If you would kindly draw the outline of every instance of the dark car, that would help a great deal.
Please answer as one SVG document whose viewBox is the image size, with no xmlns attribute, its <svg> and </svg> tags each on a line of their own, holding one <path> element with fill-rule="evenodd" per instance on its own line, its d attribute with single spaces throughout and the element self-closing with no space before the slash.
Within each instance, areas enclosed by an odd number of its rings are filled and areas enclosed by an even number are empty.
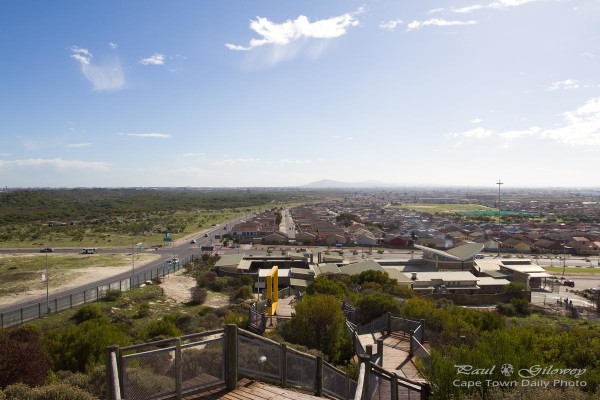
<svg viewBox="0 0 600 400">
<path fill-rule="evenodd" d="M 50 253 L 55 251 L 51 248 L 43 248 L 45 249 L 41 249 L 40 252 L 43 253 Z"/>
<path fill-rule="evenodd" d="M 563 283 L 564 286 L 574 287 L 575 286 L 575 282 L 571 280 L 565 280 Z"/>
</svg>

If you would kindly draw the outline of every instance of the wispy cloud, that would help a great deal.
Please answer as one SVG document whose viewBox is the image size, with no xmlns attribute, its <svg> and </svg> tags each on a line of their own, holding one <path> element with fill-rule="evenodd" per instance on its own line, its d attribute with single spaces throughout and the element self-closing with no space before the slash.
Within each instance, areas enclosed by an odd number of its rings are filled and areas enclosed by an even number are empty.
<svg viewBox="0 0 600 400">
<path fill-rule="evenodd" d="M 277 162 L 284 164 L 307 164 L 312 162 L 313 161 L 309 159 L 299 160 L 301 159 L 294 160 L 286 159 L 282 159 Z"/>
<path fill-rule="evenodd" d="M 127 133 L 119 132 L 118 135 L 122 135 L 131 137 L 150 138 L 163 138 L 161 139 L 171 138 L 172 136 L 171 134 L 157 133 Z"/>
<path fill-rule="evenodd" d="M 92 62 L 93 54 L 87 49 L 74 46 L 70 49 L 72 53 L 71 57 L 79 62 L 82 72 L 85 77 L 93 86 L 94 90 L 99 91 L 114 91 L 122 89 L 125 84 L 125 77 L 118 59 L 111 60 L 101 65 L 94 65 Z"/>
<path fill-rule="evenodd" d="M 564 113 L 565 125 L 559 128 L 540 131 L 540 137 L 553 139 L 563 143 L 575 146 L 600 146 L 600 96 L 589 100 L 582 106 L 576 110 Z"/>
<path fill-rule="evenodd" d="M 13 155 L 10 153 L 0 153 L 0 157 L 5 157 Z"/>
<path fill-rule="evenodd" d="M 553 91 L 571 89 L 576 89 L 581 87 L 580 83 L 576 80 L 570 79 L 566 79 L 568 80 L 554 82 L 546 88 L 546 91 Z"/>
<path fill-rule="evenodd" d="M 151 56 L 147 58 L 142 59 L 138 62 L 143 65 L 164 65 L 165 63 L 165 55 L 158 53 L 156 53 Z"/>
<path fill-rule="evenodd" d="M 477 21 L 473 20 L 464 21 L 456 20 L 447 20 L 440 18 L 435 18 L 423 21 L 419 21 L 415 20 L 408 24 L 407 29 L 409 31 L 419 29 L 425 26 L 457 26 L 474 25 L 478 23 Z"/>
<path fill-rule="evenodd" d="M 201 157 L 206 155 L 207 154 L 202 152 L 200 153 L 186 153 L 180 155 L 183 157 Z"/>
<path fill-rule="evenodd" d="M 81 169 L 100 171 L 106 171 L 111 168 L 111 164 L 103 162 L 95 162 L 76 160 L 65 160 L 61 158 L 56 158 L 54 159 L 27 159 L 10 161 L 0 160 L 0 168 L 21 167 L 48 168 L 52 168 L 64 170 Z"/>
<path fill-rule="evenodd" d="M 118 45 L 116 43 L 110 42 L 108 44 L 110 48 L 115 49 L 119 48 L 118 47 Z"/>
<path fill-rule="evenodd" d="M 483 122 L 483 120 L 479 118 L 473 118 L 475 119 L 471 119 L 470 122 L 471 123 L 475 124 L 479 124 L 479 123 Z"/>
<path fill-rule="evenodd" d="M 250 20 L 250 29 L 259 35 L 260 38 L 252 38 L 247 46 L 228 43 L 224 44 L 228 49 L 238 51 L 249 51 L 255 48 L 266 45 L 273 45 L 284 46 L 296 41 L 303 39 L 327 39 L 339 37 L 347 33 L 347 29 L 359 25 L 356 16 L 364 12 L 364 8 L 359 8 L 356 12 L 348 13 L 342 15 L 316 21 L 310 22 L 306 16 L 301 15 L 294 20 L 288 20 L 282 23 L 276 23 L 262 17 L 258 17 L 254 20 Z"/>
<path fill-rule="evenodd" d="M 75 143 L 73 144 L 69 144 L 65 145 L 65 147 L 70 148 L 82 148 L 91 146 L 94 143 Z"/>
<path fill-rule="evenodd" d="M 428 11 L 427 10 L 427 14 L 432 14 L 442 12 L 446 9 L 442 8 L 434 8 L 436 9 L 432 9 Z"/>
<path fill-rule="evenodd" d="M 539 0 L 499 0 L 486 4 L 475 4 L 468 6 L 460 8 L 453 9 L 452 11 L 456 13 L 471 13 L 471 12 L 483 9 L 503 9 L 520 6 L 529 3 L 534 2 Z"/>
<path fill-rule="evenodd" d="M 262 160 L 255 158 L 240 158 L 238 159 L 227 159 L 214 162 L 214 165 L 219 166 L 224 166 L 240 164 L 247 164 L 260 162 Z"/>
<path fill-rule="evenodd" d="M 537 126 L 533 126 L 528 129 L 524 130 L 516 130 L 503 132 L 499 134 L 500 137 L 504 139 L 517 139 L 538 134 L 543 130 Z"/>
<path fill-rule="evenodd" d="M 397 20 L 392 20 L 387 22 L 383 22 L 379 24 L 379 26 L 382 30 L 383 29 L 391 31 L 395 30 L 397 26 L 403 23 L 404 22 L 400 19 L 395 19 Z"/>
<path fill-rule="evenodd" d="M 470 138 L 483 139 L 491 136 L 492 135 L 492 131 L 491 130 L 487 130 L 482 127 L 479 127 L 474 129 L 463 132 L 455 133 L 450 133 L 445 136 L 450 137 L 457 137 Z"/>
</svg>

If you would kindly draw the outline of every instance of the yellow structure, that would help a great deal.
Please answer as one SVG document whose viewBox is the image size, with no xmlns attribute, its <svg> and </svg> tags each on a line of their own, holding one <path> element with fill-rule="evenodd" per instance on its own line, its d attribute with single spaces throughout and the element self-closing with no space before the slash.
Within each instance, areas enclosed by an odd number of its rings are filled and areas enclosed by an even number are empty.
<svg viewBox="0 0 600 400">
<path fill-rule="evenodd" d="M 267 311 L 266 309 L 268 315 L 275 315 L 278 301 L 278 266 L 273 266 L 270 273 L 266 278 L 266 294 L 268 302 Z"/>
</svg>

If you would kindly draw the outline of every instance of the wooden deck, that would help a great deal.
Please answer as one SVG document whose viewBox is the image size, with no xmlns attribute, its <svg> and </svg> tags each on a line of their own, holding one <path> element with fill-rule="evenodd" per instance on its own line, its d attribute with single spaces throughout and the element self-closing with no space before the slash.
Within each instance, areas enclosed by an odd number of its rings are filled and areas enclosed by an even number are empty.
<svg viewBox="0 0 600 400">
<path fill-rule="evenodd" d="M 219 387 L 184 398 L 190 400 L 195 399 L 210 400 L 214 399 L 237 400 L 260 400 L 271 399 L 296 400 L 323 399 L 312 395 L 287 389 L 244 378 L 238 382 L 238 388 L 232 391 L 228 390 L 224 387 Z"/>
</svg>

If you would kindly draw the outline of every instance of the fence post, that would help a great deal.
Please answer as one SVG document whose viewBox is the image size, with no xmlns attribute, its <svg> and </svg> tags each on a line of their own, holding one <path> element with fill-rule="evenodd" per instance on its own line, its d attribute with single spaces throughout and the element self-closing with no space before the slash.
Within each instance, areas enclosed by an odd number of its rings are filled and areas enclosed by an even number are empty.
<svg viewBox="0 0 600 400">
<path fill-rule="evenodd" d="M 425 319 L 420 319 L 420 322 L 422 331 L 421 336 L 422 340 L 420 341 L 421 343 L 425 342 Z"/>
<path fill-rule="evenodd" d="M 54 299 L 55 305 L 54 312 L 57 313 L 58 311 L 58 298 L 56 298 Z"/>
<path fill-rule="evenodd" d="M 20 308 L 20 320 L 21 322 L 19 323 L 23 324 L 23 308 Z"/>
<path fill-rule="evenodd" d="M 283 343 L 280 346 L 280 379 L 281 385 L 284 389 L 287 385 L 287 345 Z"/>
<path fill-rule="evenodd" d="M 70 308 L 71 308 L 73 307 L 72 294 L 69 294 L 70 304 Z"/>
<path fill-rule="evenodd" d="M 377 353 L 379 357 L 380 363 L 379 361 L 379 366 L 382 367 L 383 365 L 383 339 L 379 338 L 376 342 L 377 346 Z"/>
<path fill-rule="evenodd" d="M 125 368 L 125 363 L 124 361 L 122 352 L 120 348 L 118 348 L 118 369 L 119 379 L 121 391 L 121 398 L 125 399 L 128 398 L 127 389 L 127 376 Z"/>
<path fill-rule="evenodd" d="M 181 343 L 181 339 L 177 337 L 176 341 L 175 356 L 175 368 L 176 390 L 177 400 L 182 400 L 182 360 Z"/>
<path fill-rule="evenodd" d="M 391 399 L 398 399 L 398 381 L 399 377 L 398 376 L 394 371 L 392 377 L 391 394 Z"/>
<path fill-rule="evenodd" d="M 238 329 L 236 324 L 228 324 L 225 329 L 226 343 L 226 377 L 225 375 L 226 385 L 228 390 L 234 390 L 237 388 L 238 374 L 238 367 L 237 363 L 238 359 L 237 355 L 238 351 Z"/>
<path fill-rule="evenodd" d="M 370 399 L 370 385 L 371 365 L 370 356 L 366 354 L 359 355 L 360 362 L 365 364 L 365 375 L 363 383 L 363 390 L 361 395 L 361 399 Z"/>
<path fill-rule="evenodd" d="M 391 335 L 392 331 L 392 323 L 391 312 L 388 312 L 387 315 L 387 334 L 390 335 Z"/>
<path fill-rule="evenodd" d="M 111 353 L 118 351 L 118 346 L 108 346 L 105 351 L 106 365 L 106 385 L 107 397 L 112 400 L 116 398 L 116 393 L 114 393 L 113 388 L 114 387 L 113 382 L 115 378 L 113 374 L 111 357 Z"/>
<path fill-rule="evenodd" d="M 411 358 L 414 354 L 413 343 L 414 334 L 414 330 L 410 330 L 410 344 L 409 355 Z"/>
<path fill-rule="evenodd" d="M 87 290 L 83 290 L 83 302 L 85 305 L 86 301 L 86 294 Z"/>
<path fill-rule="evenodd" d="M 315 392 L 316 396 L 322 397 L 323 389 L 323 358 L 319 355 L 316 360 L 317 365 L 316 366 L 316 390 Z"/>
<path fill-rule="evenodd" d="M 366 352 L 369 357 L 369 360 L 372 360 L 373 356 L 373 350 L 372 345 L 368 344 L 370 345 L 366 345 L 366 349 L 365 347 Z"/>
<path fill-rule="evenodd" d="M 266 313 L 263 312 L 261 315 L 261 328 L 260 326 L 261 335 L 266 329 Z"/>
<path fill-rule="evenodd" d="M 421 387 L 421 391 L 420 400 L 428 400 L 430 396 L 430 385 L 428 384 L 422 384 Z"/>
<path fill-rule="evenodd" d="M 99 288 L 97 285 L 96 290 L 96 301 L 100 300 L 99 299 Z"/>
</svg>

